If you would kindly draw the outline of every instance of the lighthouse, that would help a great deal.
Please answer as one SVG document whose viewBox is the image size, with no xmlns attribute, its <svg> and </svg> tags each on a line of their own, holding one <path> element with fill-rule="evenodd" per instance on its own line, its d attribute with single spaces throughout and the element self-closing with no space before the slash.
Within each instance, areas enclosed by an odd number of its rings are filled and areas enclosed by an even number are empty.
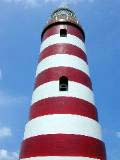
<svg viewBox="0 0 120 160">
<path fill-rule="evenodd" d="M 87 55 L 85 47 L 85 33 L 74 12 L 68 8 L 64 7 L 58 9 L 53 12 L 50 19 L 44 29 L 41 35 L 41 39 L 40 54 L 36 71 L 35 80 L 35 86 L 33 92 L 31 105 L 30 110 L 29 120 L 26 125 L 25 128 L 24 138 L 21 147 L 20 156 L 20 160 L 106 160 L 105 146 L 102 140 L 101 131 L 101 127 L 98 120 L 97 111 L 94 100 L 94 96 L 89 71 L 87 59 Z"/>
</svg>

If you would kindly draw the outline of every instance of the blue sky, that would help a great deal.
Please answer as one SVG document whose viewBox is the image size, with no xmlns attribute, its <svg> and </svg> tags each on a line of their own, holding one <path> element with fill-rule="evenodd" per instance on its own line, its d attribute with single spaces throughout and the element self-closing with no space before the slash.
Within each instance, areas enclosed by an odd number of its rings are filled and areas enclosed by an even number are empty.
<svg viewBox="0 0 120 160">
<path fill-rule="evenodd" d="M 33 89 L 34 79 L 40 44 L 40 34 L 51 12 L 63 2 L 68 3 L 71 8 L 76 12 L 77 16 L 80 20 L 86 34 L 86 44 L 91 77 L 93 84 L 94 92 L 99 115 L 99 119 L 103 129 L 103 139 L 106 145 L 107 154 L 108 160 L 120 160 L 120 115 L 120 109 L 119 105 L 120 95 L 120 73 L 119 69 L 120 65 L 120 46 L 119 42 L 120 30 L 120 20 L 119 16 L 120 2 L 119 0 L 73 0 L 66 1 L 50 0 L 45 0 L 41 2 L 41 0 L 0 0 L 0 160 L 16 160 L 19 150 L 23 135 L 25 123 L 27 122 L 32 93 Z"/>
</svg>

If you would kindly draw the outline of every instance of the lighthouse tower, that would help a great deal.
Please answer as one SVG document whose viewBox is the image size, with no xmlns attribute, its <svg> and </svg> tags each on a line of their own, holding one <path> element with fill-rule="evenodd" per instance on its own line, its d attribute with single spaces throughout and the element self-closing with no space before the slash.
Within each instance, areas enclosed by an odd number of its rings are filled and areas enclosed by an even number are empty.
<svg viewBox="0 0 120 160">
<path fill-rule="evenodd" d="M 29 120 L 25 128 L 24 139 L 22 144 L 20 156 L 20 160 L 106 160 L 105 147 L 102 141 L 101 132 L 101 127 L 98 121 L 97 112 L 95 105 L 93 92 L 89 72 L 85 47 L 85 35 L 83 30 L 76 17 L 74 12 L 67 8 L 62 8 L 56 9 L 53 13 L 45 28 L 43 30 L 41 37 L 40 57 L 38 63 L 36 73 L 35 87 L 33 92 Z"/>
</svg>

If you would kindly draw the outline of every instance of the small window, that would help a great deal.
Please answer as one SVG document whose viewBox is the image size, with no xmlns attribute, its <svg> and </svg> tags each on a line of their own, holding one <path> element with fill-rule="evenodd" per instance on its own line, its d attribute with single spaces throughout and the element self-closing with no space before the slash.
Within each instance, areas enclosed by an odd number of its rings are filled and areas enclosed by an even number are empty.
<svg viewBox="0 0 120 160">
<path fill-rule="evenodd" d="M 64 76 L 62 76 L 59 80 L 59 90 L 62 91 L 68 91 L 68 78 Z"/>
<path fill-rule="evenodd" d="M 67 37 L 67 30 L 65 29 L 61 29 L 60 32 L 60 36 L 63 37 Z"/>
</svg>

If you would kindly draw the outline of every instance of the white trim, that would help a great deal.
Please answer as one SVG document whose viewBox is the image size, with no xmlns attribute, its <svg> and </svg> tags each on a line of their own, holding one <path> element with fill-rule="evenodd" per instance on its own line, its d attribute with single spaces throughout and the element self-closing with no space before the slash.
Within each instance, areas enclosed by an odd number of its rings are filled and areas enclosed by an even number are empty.
<svg viewBox="0 0 120 160">
<path fill-rule="evenodd" d="M 95 158 L 81 157 L 76 156 L 78 157 L 68 156 L 45 156 L 41 157 L 34 157 L 19 159 L 22 160 L 101 160 L 99 159 Z"/>
<path fill-rule="evenodd" d="M 43 41 L 41 45 L 40 52 L 41 52 L 46 48 L 52 45 L 59 43 L 71 44 L 80 48 L 86 53 L 85 46 L 84 42 L 77 37 L 73 35 L 67 34 L 67 37 L 60 37 L 60 34 L 55 34 L 51 36 L 47 38 L 47 39 Z"/>
<path fill-rule="evenodd" d="M 76 82 L 70 81 L 68 83 L 69 86 L 68 91 L 59 91 L 59 81 L 50 81 L 52 82 L 48 82 L 41 85 L 34 90 L 32 98 L 32 104 L 34 104 L 34 103 L 39 101 L 40 100 L 45 99 L 51 97 L 58 97 L 62 96 L 69 97 L 73 97 L 85 100 L 93 104 L 93 105 L 95 104 L 94 99 L 94 95 L 91 89 L 90 89 L 84 85 Z"/>
<path fill-rule="evenodd" d="M 101 129 L 100 124 L 96 121 L 87 117 L 82 116 L 78 115 L 64 114 L 55 114 L 53 115 L 47 115 L 35 118 L 36 119 L 33 119 L 26 124 L 24 138 L 25 139 L 40 135 L 55 134 L 67 134 L 82 135 L 95 138 L 101 140 Z"/>
<path fill-rule="evenodd" d="M 86 62 L 80 58 L 73 55 L 65 54 L 55 54 L 57 55 L 53 55 L 48 57 L 44 59 L 38 64 L 36 72 L 36 76 L 42 72 L 43 71 L 49 68 L 58 67 L 62 66 L 63 67 L 71 67 L 82 71 L 88 75 L 89 77 L 89 71 L 88 66 Z"/>
</svg>

